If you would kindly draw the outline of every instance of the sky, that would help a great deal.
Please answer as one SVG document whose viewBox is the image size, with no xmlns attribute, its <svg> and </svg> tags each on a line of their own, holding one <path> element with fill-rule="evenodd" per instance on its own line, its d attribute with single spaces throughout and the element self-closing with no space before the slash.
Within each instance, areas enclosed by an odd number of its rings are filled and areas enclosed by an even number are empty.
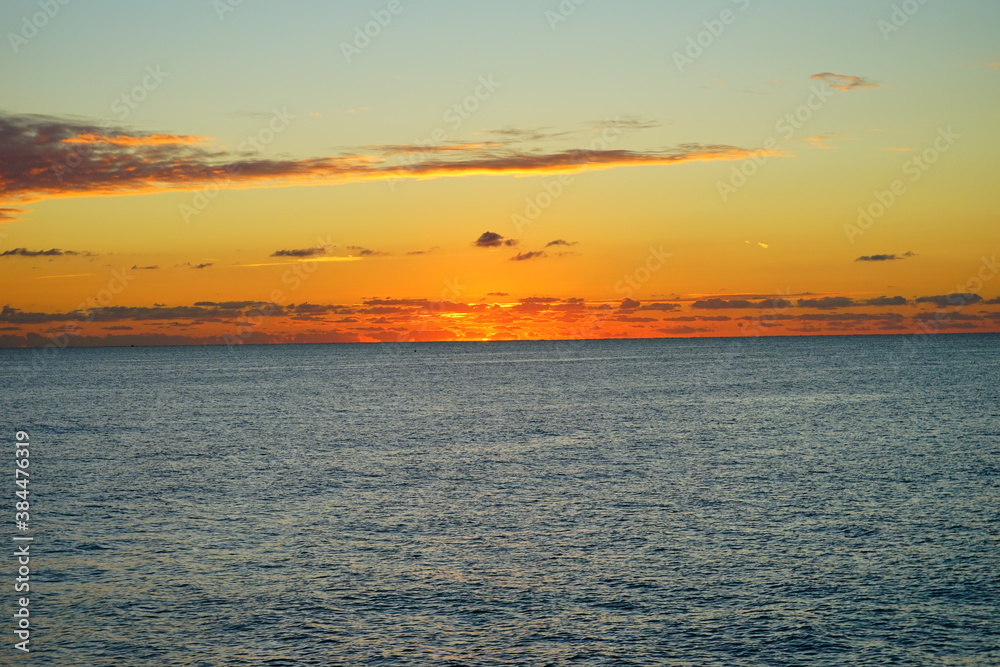
<svg viewBox="0 0 1000 667">
<path fill-rule="evenodd" d="M 847 334 L 1000 332 L 1000 241 L 995 156 L 1000 144 L 1000 5 L 993 0 L 692 1 L 626 0 L 369 0 L 349 2 L 236 0 L 6 0 L 0 11 L 0 348 L 114 345 L 457 341 Z"/>
</svg>

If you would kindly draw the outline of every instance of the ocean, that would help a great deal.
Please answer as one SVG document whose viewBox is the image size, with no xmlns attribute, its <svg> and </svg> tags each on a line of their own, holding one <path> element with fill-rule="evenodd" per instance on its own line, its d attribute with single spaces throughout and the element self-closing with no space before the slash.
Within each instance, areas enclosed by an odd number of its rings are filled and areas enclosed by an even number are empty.
<svg viewBox="0 0 1000 667">
<path fill-rule="evenodd" d="M 1000 665 L 1000 567 L 998 480 L 1000 445 L 1000 335 L 939 335 L 480 343 L 0 350 L 0 402 L 8 442 L 3 486 L 9 507 L 3 578 L 0 663 L 67 666 L 222 665 Z M 15 434 L 30 434 L 30 527 L 20 533 L 14 524 Z M 14 593 L 16 536 L 30 536 L 30 593 Z M 15 649 L 15 608 L 21 595 L 30 596 L 30 655 Z"/>
</svg>

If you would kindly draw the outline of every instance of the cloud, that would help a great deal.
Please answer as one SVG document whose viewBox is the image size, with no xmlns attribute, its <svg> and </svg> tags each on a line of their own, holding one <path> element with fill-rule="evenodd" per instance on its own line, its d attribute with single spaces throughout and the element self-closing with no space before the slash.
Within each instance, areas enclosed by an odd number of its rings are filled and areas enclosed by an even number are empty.
<svg viewBox="0 0 1000 667">
<path fill-rule="evenodd" d="M 487 296 L 500 297 L 505 297 L 509 296 L 509 293 L 503 292 L 491 292 L 487 294 Z"/>
<path fill-rule="evenodd" d="M 11 221 L 19 219 L 24 210 L 16 208 L 8 208 L 0 207 L 0 223 Z"/>
<path fill-rule="evenodd" d="M 978 316 L 954 312 L 945 315 L 947 321 L 980 321 L 982 318 Z M 917 321 L 941 321 L 938 317 L 939 313 L 919 313 L 911 318 Z"/>
<path fill-rule="evenodd" d="M 230 302 L 226 303 L 198 302 L 192 306 L 169 307 L 165 306 L 138 307 L 113 306 L 84 311 L 72 311 L 60 313 L 25 312 L 8 305 L 0 309 L 0 322 L 15 324 L 30 324 L 73 321 L 87 321 L 108 322 L 124 320 L 149 321 L 191 320 L 210 321 L 228 320 L 244 316 L 249 309 L 256 309 L 274 314 L 283 312 L 280 306 L 263 302 Z"/>
<path fill-rule="evenodd" d="M 87 255 L 91 254 L 82 252 L 67 250 L 54 249 L 44 250 L 29 250 L 22 247 L 0 252 L 0 257 L 6 256 L 9 257 L 17 256 L 26 257 L 36 257 L 43 256 L 47 257 L 58 256 L 66 256 Z"/>
<path fill-rule="evenodd" d="M 794 319 L 809 321 L 871 321 L 901 321 L 903 316 L 896 313 L 882 313 L 878 314 L 858 313 L 823 313 L 819 314 L 810 314 L 798 315 Z"/>
<path fill-rule="evenodd" d="M 628 298 L 624 298 L 618 307 L 622 310 L 632 310 L 638 308 L 641 304 L 641 302 Z"/>
<path fill-rule="evenodd" d="M 497 233 L 486 231 L 472 244 L 476 246 L 484 248 L 491 248 L 503 246 L 514 246 L 518 244 L 517 239 L 508 239 Z"/>
<path fill-rule="evenodd" d="M 203 269 L 211 267 L 215 263 L 209 262 L 204 263 L 194 264 L 188 263 L 184 263 L 178 266 L 194 269 Z"/>
<path fill-rule="evenodd" d="M 363 257 L 382 256 L 386 256 L 389 254 L 384 252 L 373 250 L 359 246 L 353 245 L 347 248 L 356 252 L 358 256 Z"/>
<path fill-rule="evenodd" d="M 800 299 L 797 304 L 798 307 L 805 308 L 830 309 L 850 307 L 858 305 L 853 299 L 846 297 L 825 297 L 817 299 Z"/>
<path fill-rule="evenodd" d="M 523 261 L 540 258 L 543 258 L 547 256 L 543 251 L 532 251 L 530 252 L 523 252 L 511 257 L 511 261 Z"/>
<path fill-rule="evenodd" d="M 666 328 L 659 329 L 661 332 L 670 334 L 687 335 L 698 333 L 704 333 L 711 332 L 711 329 L 687 326 L 678 326 L 680 327 Z"/>
<path fill-rule="evenodd" d="M 205 137 L 128 130 L 60 117 L 31 114 L 0 114 L 0 197 L 26 201 L 61 196 L 114 195 L 199 189 L 206 186 L 252 187 L 283 185 L 338 184 L 362 180 L 408 178 L 420 179 L 477 175 L 570 173 L 630 166 L 671 165 L 694 161 L 737 160 L 751 157 L 782 154 L 758 149 L 689 143 L 662 150 L 592 150 L 520 151 L 483 144 L 482 149 L 467 148 L 456 155 L 438 154 L 405 164 L 392 161 L 392 155 L 357 152 L 311 158 L 266 158 L 216 147 Z"/>
<path fill-rule="evenodd" d="M 872 88 L 877 87 L 877 84 L 869 79 L 863 77 L 825 72 L 811 75 L 811 79 L 823 81 L 836 90 L 846 91 L 861 88 Z"/>
<path fill-rule="evenodd" d="M 481 143 L 448 143 L 436 145 L 404 144 L 371 146 L 367 148 L 384 155 L 421 155 L 433 153 L 445 153 L 479 151 L 485 149 L 503 146 L 500 142 L 483 142 Z"/>
<path fill-rule="evenodd" d="M 134 265 L 130 268 L 133 270 L 155 270 L 159 269 L 159 265 L 155 265 L 143 266 Z"/>
<path fill-rule="evenodd" d="M 955 306 L 959 307 L 979 303 L 983 301 L 982 297 L 976 294 L 970 293 L 953 293 L 946 295 L 928 296 L 920 297 L 915 300 L 916 303 L 931 303 L 942 308 L 950 306 Z"/>
<path fill-rule="evenodd" d="M 680 308 L 679 304 L 656 302 L 658 303 L 651 303 L 641 306 L 640 310 L 674 311 Z"/>
<path fill-rule="evenodd" d="M 363 302 L 364 305 L 369 306 L 395 306 L 418 307 L 427 307 L 431 302 L 426 299 L 371 299 Z"/>
<path fill-rule="evenodd" d="M 546 248 L 554 246 L 564 246 L 569 247 L 574 246 L 578 244 L 578 242 L 571 242 L 561 239 L 557 239 L 546 244 L 545 246 Z"/>
<path fill-rule="evenodd" d="M 908 300 L 901 296 L 890 297 L 884 296 L 873 298 L 864 301 L 861 305 L 872 306 L 901 306 L 908 305 Z"/>
<path fill-rule="evenodd" d="M 270 256 L 273 257 L 286 257 L 305 258 L 325 255 L 328 250 L 324 247 L 311 247 L 313 248 L 293 249 L 281 249 L 273 252 Z"/>
<path fill-rule="evenodd" d="M 693 308 L 702 309 L 779 309 L 792 307 L 792 303 L 783 299 L 775 299 L 757 302 L 753 302 L 741 299 L 731 300 L 726 300 L 714 298 L 711 299 L 695 301 L 692 305 Z"/>
<path fill-rule="evenodd" d="M 854 262 L 872 262 L 891 261 L 902 260 L 916 255 L 916 253 L 910 252 L 906 252 L 901 255 L 891 254 L 881 254 L 862 256 L 858 257 Z"/>
</svg>

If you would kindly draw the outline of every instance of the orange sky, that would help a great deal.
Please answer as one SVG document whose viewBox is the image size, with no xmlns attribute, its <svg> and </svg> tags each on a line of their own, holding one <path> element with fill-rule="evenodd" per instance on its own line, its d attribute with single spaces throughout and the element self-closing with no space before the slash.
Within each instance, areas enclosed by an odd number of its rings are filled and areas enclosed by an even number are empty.
<svg viewBox="0 0 1000 667">
<path fill-rule="evenodd" d="M 221 16 L 185 0 L 167 7 L 146 6 L 142 32 L 118 25 L 126 19 L 103 3 L 67 6 L 32 38 L 14 39 L 0 61 L 0 76 L 17 92 L 0 106 L 0 346 L 124 345 L 992 332 L 1000 331 L 995 175 L 1000 67 L 993 31 L 1000 9 L 970 2 L 924 7 L 900 30 L 887 29 L 877 7 L 855 0 L 830 7 L 733 2 L 733 21 L 718 34 L 702 34 L 718 14 L 695 3 L 638 3 L 631 14 L 594 3 L 557 22 L 536 2 L 448 7 L 434 0 L 408 5 L 363 49 L 351 37 L 380 3 L 304 3 L 301 13 L 247 4 Z M 33 5 L 14 2 L 0 10 L 0 24 L 17 27 Z"/>
</svg>

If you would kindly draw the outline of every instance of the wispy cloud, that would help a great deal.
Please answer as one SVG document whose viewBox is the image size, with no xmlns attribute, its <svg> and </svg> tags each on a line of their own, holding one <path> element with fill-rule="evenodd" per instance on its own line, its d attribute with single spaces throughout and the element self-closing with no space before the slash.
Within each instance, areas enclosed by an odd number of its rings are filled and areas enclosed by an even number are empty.
<svg viewBox="0 0 1000 667">
<path fill-rule="evenodd" d="M 292 249 L 280 249 L 271 253 L 270 257 L 283 257 L 306 258 L 326 255 L 327 249 L 323 247 L 310 247 L 312 248 Z"/>
<path fill-rule="evenodd" d="M 856 262 L 872 262 L 893 261 L 902 260 L 911 257 L 916 256 L 916 253 L 911 252 L 907 252 L 900 255 L 892 254 L 880 254 L 861 256 L 854 260 Z"/>
<path fill-rule="evenodd" d="M 763 150 L 713 144 L 685 144 L 663 150 L 529 150 L 497 149 L 490 143 L 449 145 L 443 149 L 454 153 L 425 156 L 406 164 L 391 162 L 391 156 L 359 152 L 312 158 L 262 158 L 213 147 L 205 137 L 104 128 L 90 123 L 51 116 L 0 114 L 0 197 L 24 201 L 63 196 L 112 195 L 196 189 L 221 182 L 236 188 L 284 185 L 337 184 L 361 180 L 411 178 L 418 179 L 481 175 L 519 175 L 578 172 L 632 166 L 673 165 L 691 161 L 738 160 L 759 155 L 778 155 Z"/>
<path fill-rule="evenodd" d="M 836 90 L 847 91 L 862 88 L 873 88 L 878 86 L 877 83 L 867 78 L 850 75 L 839 74 L 828 72 L 823 72 L 810 76 L 811 79 L 823 81 Z"/>
<path fill-rule="evenodd" d="M 547 255 L 542 251 L 531 251 L 529 252 L 523 252 L 516 255 L 510 258 L 513 261 L 524 261 L 534 259 L 543 258 Z"/>
<path fill-rule="evenodd" d="M 54 248 L 46 250 L 31 250 L 21 247 L 0 252 L 0 257 L 46 257 L 69 256 L 76 256 L 80 255 L 87 256 L 92 256 L 92 253 L 58 249 Z"/>
<path fill-rule="evenodd" d="M 24 212 L 24 210 L 16 208 L 0 207 L 0 223 L 11 221 L 19 219 Z"/>
</svg>

